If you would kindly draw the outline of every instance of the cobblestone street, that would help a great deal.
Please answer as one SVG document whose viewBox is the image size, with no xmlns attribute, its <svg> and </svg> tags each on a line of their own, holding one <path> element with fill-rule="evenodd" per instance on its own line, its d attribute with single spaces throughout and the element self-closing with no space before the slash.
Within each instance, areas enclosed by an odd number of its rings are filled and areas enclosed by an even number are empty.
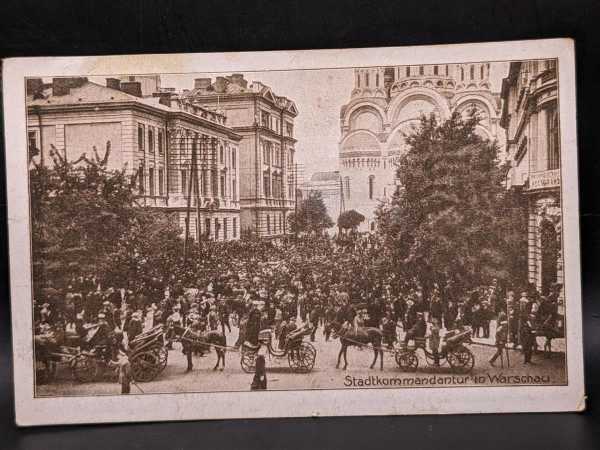
<svg viewBox="0 0 600 450">
<path fill-rule="evenodd" d="M 452 381 L 448 380 L 453 374 L 446 363 L 437 368 L 428 366 L 421 350 L 419 350 L 419 366 L 416 373 L 401 372 L 391 352 L 384 353 L 384 371 L 379 371 L 379 361 L 374 369 L 369 369 L 374 353 L 369 349 L 358 349 L 354 347 L 348 349 L 348 367 L 345 371 L 335 367 L 340 346 L 338 340 L 326 342 L 320 327 L 314 343 L 317 353 L 315 368 L 308 374 L 295 373 L 290 370 L 287 357 L 281 358 L 266 357 L 268 372 L 268 390 L 305 389 L 341 389 L 369 387 L 385 387 L 381 379 L 385 378 L 392 387 L 416 387 L 430 384 L 433 376 L 446 378 L 445 384 L 477 385 L 532 384 L 564 384 L 566 380 L 564 369 L 564 352 L 554 352 L 549 358 L 538 352 L 534 357 L 532 365 L 523 365 L 523 356 L 519 350 L 509 350 L 510 367 L 500 367 L 500 359 L 493 368 L 488 361 L 496 349 L 483 339 L 474 339 L 474 343 L 469 346 L 475 357 L 475 366 L 469 376 L 459 375 Z M 236 391 L 249 391 L 253 376 L 242 371 L 240 364 L 240 353 L 228 350 L 224 371 L 212 371 L 217 356 L 212 350 L 203 357 L 194 357 L 194 370 L 186 374 L 186 360 L 177 343 L 169 354 L 168 366 L 154 381 L 132 385 L 132 394 L 151 393 Z M 110 378 L 109 372 L 104 380 L 91 383 L 79 383 L 73 380 L 69 370 L 58 371 L 57 378 L 53 383 L 38 385 L 37 396 L 78 395 L 118 395 L 121 386 Z M 232 328 L 232 333 L 227 336 L 228 346 L 237 340 L 237 328 Z M 379 384 L 373 379 L 365 384 L 370 376 L 380 376 Z M 516 379 L 529 376 L 533 378 Z"/>
</svg>

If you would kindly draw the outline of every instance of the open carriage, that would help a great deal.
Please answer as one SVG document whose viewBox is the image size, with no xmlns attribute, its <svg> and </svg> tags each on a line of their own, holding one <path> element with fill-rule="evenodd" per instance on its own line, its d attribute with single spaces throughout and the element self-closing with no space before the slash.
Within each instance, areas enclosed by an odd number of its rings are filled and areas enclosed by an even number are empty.
<svg viewBox="0 0 600 450">
<path fill-rule="evenodd" d="M 256 369 L 256 358 L 261 347 L 265 346 L 269 355 L 278 358 L 282 358 L 287 357 L 289 366 L 294 372 L 301 373 L 309 373 L 314 367 L 316 356 L 316 349 L 312 344 L 303 340 L 305 336 L 311 335 L 312 330 L 309 326 L 304 326 L 292 331 L 286 336 L 284 345 L 282 350 L 276 350 L 273 346 L 273 332 L 270 328 L 260 331 L 258 340 L 259 346 L 252 346 L 245 342 L 242 347 L 240 364 L 245 373 L 253 373 Z"/>
<path fill-rule="evenodd" d="M 36 380 L 40 383 L 49 381 L 53 378 L 58 366 L 65 366 L 69 368 L 75 380 L 83 383 L 98 380 L 110 367 L 116 340 L 112 334 L 106 339 L 98 339 L 98 327 L 91 327 L 85 337 L 75 346 L 73 342 L 66 346 L 53 332 L 35 336 L 36 370 Z M 162 326 L 157 326 L 140 335 L 129 344 L 130 349 L 129 356 L 134 380 L 143 382 L 152 380 L 166 367 L 168 354 L 164 344 L 164 336 Z"/>
<path fill-rule="evenodd" d="M 145 382 L 151 381 L 157 377 L 166 367 L 168 360 L 168 351 L 165 345 L 165 340 L 163 326 L 158 325 L 139 335 L 129 343 L 130 353 L 129 358 L 131 365 L 133 379 L 136 381 Z"/>
<path fill-rule="evenodd" d="M 475 361 L 473 353 L 465 346 L 471 342 L 471 329 L 463 331 L 457 332 L 445 338 L 440 352 L 436 355 L 427 349 L 425 338 L 416 338 L 414 346 L 406 346 L 402 345 L 395 353 L 395 360 L 402 371 L 413 372 L 417 370 L 419 363 L 418 352 L 419 348 L 425 356 L 425 360 L 428 366 L 435 366 L 436 362 L 440 365 L 448 364 L 453 372 L 463 374 L 469 373 L 473 369 Z"/>
</svg>

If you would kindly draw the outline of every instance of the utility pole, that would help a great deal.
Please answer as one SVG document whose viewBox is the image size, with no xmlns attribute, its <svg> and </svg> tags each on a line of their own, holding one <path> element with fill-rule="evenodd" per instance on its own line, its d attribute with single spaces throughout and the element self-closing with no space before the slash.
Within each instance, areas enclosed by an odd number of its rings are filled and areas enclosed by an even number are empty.
<svg viewBox="0 0 600 450">
<path fill-rule="evenodd" d="M 338 233 L 341 234 L 341 228 L 339 225 L 339 219 L 342 214 L 345 210 L 345 202 L 343 190 L 343 182 L 341 176 L 340 177 L 339 181 L 340 191 L 340 209 L 338 217 Z"/>
<path fill-rule="evenodd" d="M 187 263 L 188 252 L 189 244 L 189 235 L 191 207 L 191 198 L 193 182 L 192 178 L 193 176 L 193 167 L 195 164 L 195 150 L 193 145 L 192 148 L 192 163 L 190 166 L 190 174 L 187 181 L 188 184 L 187 189 L 187 202 L 186 209 L 185 228 L 184 251 L 184 267 Z M 183 140 L 184 144 L 184 148 L 187 149 L 187 143 L 188 139 L 187 134 Z"/>
<path fill-rule="evenodd" d="M 298 234 L 298 203 L 297 192 L 298 184 L 297 186 L 298 169 L 298 165 L 299 164 L 295 163 L 294 168 L 294 188 L 295 210 L 294 217 L 295 225 L 294 229 L 295 233 L 295 237 L 297 240 Z"/>
</svg>

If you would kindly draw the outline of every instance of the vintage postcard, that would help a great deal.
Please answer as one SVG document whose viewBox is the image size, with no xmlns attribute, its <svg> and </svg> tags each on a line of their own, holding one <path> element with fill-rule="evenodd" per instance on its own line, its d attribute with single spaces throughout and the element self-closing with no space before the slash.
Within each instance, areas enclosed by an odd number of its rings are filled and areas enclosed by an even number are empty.
<svg viewBox="0 0 600 450">
<path fill-rule="evenodd" d="M 562 411 L 585 409 L 582 351 L 574 48 L 571 39 L 419 47 L 233 53 L 8 59 L 3 66 L 16 420 L 19 425 L 260 417 Z"/>
</svg>

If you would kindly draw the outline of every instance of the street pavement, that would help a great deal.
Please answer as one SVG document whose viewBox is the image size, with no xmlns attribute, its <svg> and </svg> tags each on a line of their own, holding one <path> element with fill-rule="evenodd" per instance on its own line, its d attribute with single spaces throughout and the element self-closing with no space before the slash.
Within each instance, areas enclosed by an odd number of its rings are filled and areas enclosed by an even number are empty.
<svg viewBox="0 0 600 450">
<path fill-rule="evenodd" d="M 556 351 L 547 357 L 540 353 L 534 354 L 532 365 L 524 365 L 521 351 L 509 349 L 510 368 L 504 360 L 504 367 L 500 367 L 500 358 L 493 368 L 488 361 L 495 351 L 493 340 L 477 339 L 469 346 L 475 357 L 475 367 L 469 375 L 455 376 L 445 362 L 439 367 L 428 366 L 421 350 L 418 351 L 419 366 L 416 372 L 404 372 L 399 369 L 392 352 L 384 352 L 384 370 L 379 371 L 379 360 L 374 369 L 369 369 L 373 356 L 373 349 L 352 347 L 348 349 L 348 370 L 335 369 L 340 344 L 338 340 L 326 342 L 320 327 L 314 345 L 317 351 L 315 366 L 312 372 L 305 374 L 295 373 L 290 370 L 287 358 L 277 358 L 266 356 L 268 384 L 268 390 L 348 389 L 369 387 L 410 388 L 431 386 L 466 385 L 484 386 L 526 384 L 544 384 L 557 385 L 566 383 L 565 362 L 565 352 Z M 249 391 L 253 376 L 242 371 L 239 352 L 232 350 L 227 352 L 225 370 L 212 371 L 216 361 L 216 355 L 213 349 L 203 357 L 194 356 L 194 370 L 186 374 L 186 359 L 176 342 L 169 355 L 167 368 L 152 382 L 133 384 L 131 394 L 156 393 Z M 120 393 L 120 386 L 108 370 L 104 379 L 90 383 L 79 383 L 73 380 L 68 368 L 61 368 L 52 383 L 39 385 L 36 392 L 37 396 L 56 396 L 75 395 L 79 396 L 116 395 Z M 237 339 L 237 330 L 234 326 L 231 333 L 227 333 L 227 344 L 232 345 Z M 562 345 L 557 343 L 555 351 Z"/>
</svg>

